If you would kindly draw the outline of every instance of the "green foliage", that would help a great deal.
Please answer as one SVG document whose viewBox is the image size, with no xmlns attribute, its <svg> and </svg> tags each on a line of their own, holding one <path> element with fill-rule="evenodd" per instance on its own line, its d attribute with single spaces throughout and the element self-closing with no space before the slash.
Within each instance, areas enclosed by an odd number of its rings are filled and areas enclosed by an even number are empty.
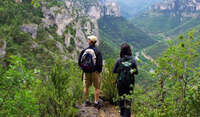
<svg viewBox="0 0 200 117">
<path fill-rule="evenodd" d="M 79 70 L 77 67 L 77 65 L 72 62 L 68 62 L 65 66 L 63 63 L 59 63 L 55 65 L 55 66 L 50 73 L 43 89 L 44 95 L 43 93 L 39 94 L 41 95 L 40 102 L 41 106 L 40 110 L 41 110 L 43 116 L 47 117 L 52 116 L 52 117 L 56 116 L 63 117 L 67 116 L 68 117 L 75 117 L 78 111 L 75 107 L 75 104 L 81 102 L 80 98 L 81 99 L 83 95 L 82 90 L 83 88 L 81 80 L 81 75 Z"/>
<path fill-rule="evenodd" d="M 134 24 L 149 33 L 155 35 L 159 34 L 163 34 L 170 37 L 179 35 L 187 32 L 193 28 L 197 25 L 199 25 L 200 23 L 199 19 L 196 17 L 186 17 L 179 15 L 176 13 L 169 13 L 172 12 L 176 12 L 172 10 L 172 11 L 161 12 L 157 11 L 150 11 L 137 16 L 138 17 L 133 18 L 132 21 Z M 179 13 L 186 12 L 184 11 L 176 11 Z M 179 1 L 177 2 L 182 2 L 180 1 Z M 175 15 L 172 15 L 173 14 Z"/>
<path fill-rule="evenodd" d="M 32 0 L 31 4 L 35 7 L 40 7 L 39 1 L 40 2 L 43 0 Z"/>
<path fill-rule="evenodd" d="M 29 116 L 36 117 L 40 116 L 47 117 L 53 117 L 57 116 L 62 117 L 75 117 L 78 111 L 75 107 L 75 105 L 80 103 L 83 101 L 79 99 L 81 99 L 83 95 L 81 77 L 80 71 L 76 64 L 71 61 L 65 63 L 62 61 L 58 62 L 51 70 L 49 74 L 43 78 L 43 76 L 39 75 L 40 70 L 32 70 L 27 68 L 25 63 L 25 59 L 19 57 L 11 56 L 7 63 L 10 64 L 6 67 L 0 67 L 0 116 L 25 117 Z"/>
<path fill-rule="evenodd" d="M 147 32 L 154 34 L 163 33 L 164 33 L 176 27 L 181 24 L 180 17 L 178 16 L 174 16 L 167 14 L 162 14 L 155 12 L 156 13 L 152 12 L 154 13 L 148 13 L 141 15 L 138 16 L 132 20 L 136 26 L 140 27 Z"/>
<path fill-rule="evenodd" d="M 198 109 L 193 107 L 191 109 L 191 106 L 195 106 L 194 105 L 190 103 L 192 96 L 190 92 L 190 88 L 198 86 L 200 84 L 196 84 L 200 78 L 195 75 L 199 72 L 194 68 L 196 68 L 195 63 L 199 55 L 198 52 L 199 44 L 200 44 L 198 40 L 194 40 L 193 33 L 194 32 L 190 32 L 186 38 L 184 36 L 180 36 L 180 40 L 176 45 L 176 43 L 172 45 L 171 46 L 165 54 L 165 57 L 159 59 L 159 66 L 157 70 L 157 75 L 160 81 L 160 98 L 162 103 L 162 107 L 171 108 L 175 109 L 173 113 L 179 116 L 189 115 L 192 116 L 197 116 L 199 113 Z M 170 102 L 175 104 L 171 107 L 167 104 Z M 166 113 L 166 111 L 162 109 L 163 112 Z"/>
<path fill-rule="evenodd" d="M 114 46 L 111 41 L 107 42 L 109 41 L 104 41 L 106 37 L 107 36 L 100 35 L 101 40 L 99 46 L 99 48 L 102 53 L 104 59 L 109 58 L 116 57 L 118 54 L 119 53 L 117 49 L 119 47 L 112 47 Z"/>
<path fill-rule="evenodd" d="M 100 30 L 100 35 L 105 35 L 106 37 L 106 41 L 111 42 L 112 42 L 111 44 L 115 47 L 119 47 L 121 43 L 126 42 L 130 44 L 136 49 L 140 49 L 151 45 L 155 43 L 156 41 L 152 39 L 151 38 L 150 36 L 146 34 L 142 31 L 139 29 L 122 17 L 104 16 L 98 22 L 98 23 Z"/>
<path fill-rule="evenodd" d="M 59 7 L 64 6 L 64 4 L 63 0 L 44 0 L 47 1 L 47 8 L 52 8 L 50 7 L 58 6 Z"/>
<path fill-rule="evenodd" d="M 195 40 L 192 31 L 186 36 L 180 36 L 179 41 L 170 43 L 169 48 L 163 55 L 163 56 L 158 59 L 156 63 L 156 70 L 154 75 L 156 83 L 153 83 L 151 87 L 146 87 L 149 89 L 147 90 L 140 86 L 135 87 L 134 102 L 134 112 L 139 116 L 166 117 L 179 116 L 183 117 L 192 116 L 197 117 L 200 115 L 198 105 L 200 104 L 199 95 L 199 76 L 200 70 L 199 72 L 199 67 L 196 63 L 199 56 L 198 50 L 200 46 L 199 40 Z"/>
<path fill-rule="evenodd" d="M 106 100 L 108 100 L 113 103 L 115 101 L 112 99 L 116 99 L 117 98 L 117 94 L 116 79 L 117 78 L 116 74 L 113 74 L 113 67 L 115 63 L 115 60 L 114 59 L 110 59 L 106 61 L 106 66 L 105 64 L 104 70 L 102 74 L 102 85 L 101 89 L 104 96 L 105 96 Z"/>
<path fill-rule="evenodd" d="M 0 116 L 11 116 L 16 117 L 20 116 L 24 117 L 31 116 L 35 117 L 39 116 L 39 112 L 38 108 L 39 108 L 38 104 L 38 100 L 34 92 L 35 87 L 37 87 L 42 82 L 40 80 L 36 78 L 36 74 L 31 70 L 27 69 L 24 64 L 25 63 L 25 59 L 19 58 L 21 57 L 11 56 L 9 60 L 9 65 L 8 67 L 3 69 L 1 67 L 0 72 L 1 73 L 0 80 L 0 106 Z"/>
<path fill-rule="evenodd" d="M 104 56 L 102 57 L 106 58 L 115 57 L 118 55 L 120 46 L 122 43 L 126 42 L 128 43 L 133 47 L 134 51 L 137 51 L 148 46 L 153 45 L 156 41 L 139 29 L 122 17 L 104 16 L 98 21 L 100 37 L 100 43 L 99 47 Z"/>
<path fill-rule="evenodd" d="M 189 20 L 184 22 L 184 23 L 168 31 L 166 34 L 167 35 L 171 36 L 180 34 L 185 33 L 190 30 L 194 28 L 195 27 L 200 24 L 200 22 L 198 18 L 193 18 Z"/>
<path fill-rule="evenodd" d="M 71 34 L 74 38 L 76 34 L 76 29 L 73 28 L 73 24 L 71 24 L 67 26 L 65 32 L 66 33 L 68 33 Z"/>
<path fill-rule="evenodd" d="M 145 53 L 148 55 L 149 55 L 154 59 L 155 59 L 162 55 L 162 54 L 168 47 L 168 46 L 166 41 L 163 41 L 159 42 L 155 44 L 154 45 L 147 48 L 146 49 Z"/>
<path fill-rule="evenodd" d="M 37 39 L 33 40 L 31 36 L 27 33 L 22 32 L 21 27 L 23 24 L 27 24 L 32 23 L 39 24 L 41 21 L 42 13 L 39 9 L 35 8 L 31 5 L 30 0 L 23 1 L 23 2 L 19 4 L 17 3 L 13 0 L 3 0 L 5 1 L 0 1 L 0 26 L 1 24 L 0 30 L 0 34 L 3 39 L 6 40 L 7 45 L 6 52 L 8 56 L 11 55 L 17 55 L 22 56 L 22 57 L 27 59 L 27 63 L 29 68 L 47 68 L 48 65 L 52 64 L 52 55 L 47 52 L 43 46 L 40 45 L 45 44 L 50 44 L 52 48 L 52 41 L 48 41 L 48 43 L 44 43 L 44 40 L 48 37 L 48 33 L 44 31 L 38 30 L 42 32 L 38 35 Z M 34 49 L 33 45 L 37 45 Z M 8 59 L 7 57 L 4 59 Z"/>
</svg>

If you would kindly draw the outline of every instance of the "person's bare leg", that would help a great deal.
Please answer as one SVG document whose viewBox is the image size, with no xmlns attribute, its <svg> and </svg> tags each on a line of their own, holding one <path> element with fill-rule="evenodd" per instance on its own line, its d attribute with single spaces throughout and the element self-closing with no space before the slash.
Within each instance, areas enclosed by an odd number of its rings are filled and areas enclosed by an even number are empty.
<svg viewBox="0 0 200 117">
<path fill-rule="evenodd" d="M 99 101 L 100 89 L 95 89 L 95 102 L 98 102 Z"/>
<path fill-rule="evenodd" d="M 84 88 L 84 92 L 85 100 L 88 100 L 89 93 L 88 90 L 90 88 Z"/>
</svg>

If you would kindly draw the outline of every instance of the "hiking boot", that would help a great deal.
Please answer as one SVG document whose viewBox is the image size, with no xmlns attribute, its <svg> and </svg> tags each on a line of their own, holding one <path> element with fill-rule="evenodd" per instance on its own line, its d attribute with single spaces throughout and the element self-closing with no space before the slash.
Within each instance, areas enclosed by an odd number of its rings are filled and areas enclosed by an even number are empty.
<svg viewBox="0 0 200 117">
<path fill-rule="evenodd" d="M 98 103 L 94 103 L 94 107 L 98 109 L 98 110 L 102 107 L 102 103 L 101 105 L 98 101 Z"/>
<path fill-rule="evenodd" d="M 91 102 L 89 101 L 85 101 L 85 105 L 86 107 L 91 105 Z"/>
</svg>

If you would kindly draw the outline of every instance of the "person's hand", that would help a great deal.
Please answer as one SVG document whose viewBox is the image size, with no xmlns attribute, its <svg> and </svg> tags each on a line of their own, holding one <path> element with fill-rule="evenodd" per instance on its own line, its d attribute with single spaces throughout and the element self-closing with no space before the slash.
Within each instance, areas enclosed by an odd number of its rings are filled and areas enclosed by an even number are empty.
<svg viewBox="0 0 200 117">
<path fill-rule="evenodd" d="M 135 71 L 136 73 L 136 69 L 131 69 L 130 72 L 132 75 Z"/>
</svg>

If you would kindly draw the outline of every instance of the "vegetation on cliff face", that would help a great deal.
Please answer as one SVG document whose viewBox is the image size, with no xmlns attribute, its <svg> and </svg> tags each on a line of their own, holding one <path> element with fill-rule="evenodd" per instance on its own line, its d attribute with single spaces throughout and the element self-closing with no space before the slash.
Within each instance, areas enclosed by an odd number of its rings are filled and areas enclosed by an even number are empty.
<svg viewBox="0 0 200 117">
<path fill-rule="evenodd" d="M 31 0 L 27 0 L 17 4 L 14 0 L 8 1 L 0 1 L 0 38 L 6 41 L 6 56 L 0 60 L 2 61 L 5 60 L 11 55 L 17 55 L 21 56 L 29 61 L 28 63 L 30 68 L 37 68 L 41 69 L 45 72 L 49 70 L 49 68 L 53 65 L 56 60 L 61 58 L 64 60 L 73 58 L 77 58 L 79 52 L 81 47 L 78 46 L 83 45 L 82 43 L 87 36 L 89 31 L 96 30 L 92 26 L 92 22 L 85 16 L 79 17 L 80 13 L 76 8 L 72 8 L 72 12 L 70 12 L 70 9 L 65 8 L 66 11 L 71 13 L 73 21 L 67 25 L 64 29 L 63 35 L 59 35 L 57 32 L 59 28 L 63 26 L 57 26 L 59 19 L 55 19 L 62 14 L 62 10 L 55 11 L 56 8 L 51 6 L 58 6 L 62 3 L 60 7 L 64 9 L 64 2 L 62 1 L 56 2 L 56 0 L 50 1 L 47 0 L 46 4 L 45 3 L 41 4 L 39 8 L 35 7 L 31 4 Z M 86 45 L 88 40 L 85 40 Z M 87 27 L 91 25 L 88 29 Z M 62 17 L 60 18 L 62 21 Z M 67 21 L 66 17 L 64 17 Z"/>
</svg>

